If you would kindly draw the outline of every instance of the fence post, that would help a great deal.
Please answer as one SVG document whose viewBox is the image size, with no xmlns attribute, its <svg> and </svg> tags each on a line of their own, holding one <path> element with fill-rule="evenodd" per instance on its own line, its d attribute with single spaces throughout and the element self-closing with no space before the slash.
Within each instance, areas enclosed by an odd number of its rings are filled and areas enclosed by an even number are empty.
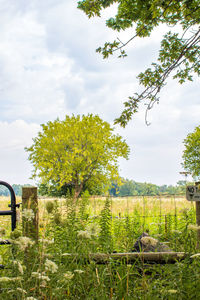
<svg viewBox="0 0 200 300">
<path fill-rule="evenodd" d="M 39 220 L 38 207 L 37 188 L 38 187 L 23 187 L 22 190 L 22 211 L 26 209 L 30 209 L 32 210 L 34 215 L 32 219 L 29 221 L 24 217 L 22 217 L 22 223 L 23 231 L 23 235 L 28 237 L 32 239 L 36 242 L 38 241 L 38 226 Z"/>
</svg>

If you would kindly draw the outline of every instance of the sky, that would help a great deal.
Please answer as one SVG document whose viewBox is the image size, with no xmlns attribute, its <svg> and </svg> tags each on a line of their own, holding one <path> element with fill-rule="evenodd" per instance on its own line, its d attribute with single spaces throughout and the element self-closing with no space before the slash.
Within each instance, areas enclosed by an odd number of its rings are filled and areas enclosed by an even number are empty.
<svg viewBox="0 0 200 300">
<path fill-rule="evenodd" d="M 136 40 L 127 46 L 128 58 L 120 59 L 115 55 L 107 60 L 103 60 L 100 54 L 94 50 L 108 41 L 112 41 L 118 37 L 124 42 L 133 34 L 134 28 L 122 33 L 117 33 L 106 27 L 105 23 L 106 17 L 115 15 L 115 7 L 110 8 L 103 13 L 101 18 L 88 19 L 84 13 L 77 9 L 77 0 L 0 0 L 0 147 L 0 180 L 12 183 L 35 183 L 30 179 L 32 167 L 24 148 L 32 144 L 32 140 L 37 134 L 40 129 L 40 125 L 57 118 L 64 119 L 65 115 L 94 113 L 113 125 L 113 120 L 119 116 L 123 109 L 123 103 L 130 96 L 141 89 L 136 76 L 150 66 L 151 62 L 156 60 L 158 53 L 161 37 L 164 31 L 170 31 L 164 27 L 157 29 L 150 38 Z M 195 77 L 194 81 L 180 86 L 177 81 L 170 80 L 160 95 L 160 104 L 155 106 L 148 116 L 151 126 L 145 126 L 145 105 L 141 106 L 139 112 L 128 125 L 125 129 L 115 126 L 115 132 L 123 136 L 130 147 L 130 157 L 128 161 L 120 159 L 119 164 L 120 176 L 139 182 L 148 182 L 160 185 L 165 184 L 169 185 L 185 178 L 178 173 L 183 170 L 181 166 L 184 138 L 200 124 L 199 79 Z"/>
</svg>

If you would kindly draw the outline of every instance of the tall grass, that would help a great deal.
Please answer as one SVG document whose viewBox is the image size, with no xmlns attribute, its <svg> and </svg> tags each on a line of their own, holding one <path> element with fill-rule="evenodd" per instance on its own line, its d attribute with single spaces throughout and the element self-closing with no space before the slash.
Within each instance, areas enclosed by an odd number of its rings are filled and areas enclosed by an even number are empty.
<svg viewBox="0 0 200 300">
<path fill-rule="evenodd" d="M 200 299 L 200 262 L 198 258 L 191 260 L 190 256 L 196 251 L 196 235 L 195 228 L 190 225 L 195 223 L 195 211 L 192 204 L 183 199 L 171 197 L 167 198 L 113 199 L 90 199 L 86 193 L 75 208 L 72 204 L 71 199 L 39 199 L 40 223 L 40 239 L 38 244 L 28 240 L 23 240 L 19 224 L 18 230 L 11 234 L 13 246 L 1 246 L 2 263 L 6 265 L 6 269 L 0 270 L 0 299 L 26 299 L 30 300 L 41 299 L 59 300 L 66 299 Z M 99 265 L 90 260 L 89 254 L 98 252 L 111 253 L 112 251 L 123 252 L 131 251 L 134 243 L 138 237 L 144 231 L 148 231 L 150 235 L 163 242 L 167 242 L 170 248 L 175 251 L 186 251 L 189 255 L 182 263 L 178 262 L 173 265 L 150 265 L 137 260 L 133 265 L 125 264 L 121 261 L 111 261 L 105 265 Z M 2 223 L 0 218 L 1 227 L 6 227 L 8 236 L 10 229 L 9 222 Z M 4 210 L 7 199 L 1 199 L 0 203 Z M 78 254 L 72 257 L 70 253 Z"/>
</svg>

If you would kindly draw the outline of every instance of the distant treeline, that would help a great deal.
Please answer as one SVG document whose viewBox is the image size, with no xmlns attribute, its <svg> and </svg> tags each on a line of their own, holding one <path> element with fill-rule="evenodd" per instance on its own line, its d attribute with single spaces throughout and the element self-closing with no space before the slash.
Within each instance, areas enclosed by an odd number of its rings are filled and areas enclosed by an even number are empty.
<svg viewBox="0 0 200 300">
<path fill-rule="evenodd" d="M 115 196 L 128 196 L 147 195 L 151 195 L 149 196 L 164 194 L 184 194 L 185 192 L 185 187 L 186 183 L 184 180 L 180 181 L 179 180 L 175 186 L 171 185 L 165 185 L 159 186 L 154 184 L 148 183 L 142 183 L 136 182 L 133 180 L 126 179 L 122 179 L 122 184 L 123 185 L 119 186 L 117 184 L 113 184 L 113 186 L 110 190 L 110 195 Z"/>
<path fill-rule="evenodd" d="M 25 186 L 32 186 L 28 184 L 23 185 L 17 184 L 13 184 L 12 187 L 14 191 L 16 196 L 21 196 L 22 194 L 22 187 Z M 4 186 L 0 185 L 0 196 L 8 196 L 10 194 L 8 188 L 7 188 Z"/>
<path fill-rule="evenodd" d="M 140 183 L 133 180 L 126 179 L 122 179 L 122 184 L 120 185 L 113 183 L 112 187 L 109 191 L 110 196 L 115 196 L 113 197 L 121 196 L 119 197 L 127 196 L 148 195 L 150 196 L 164 194 L 185 194 L 185 187 L 186 183 L 184 180 L 178 181 L 175 186 L 171 185 L 165 185 L 159 186 L 154 184 L 148 183 Z M 38 190 L 40 195 L 46 195 L 55 197 L 56 196 L 58 197 L 66 195 L 69 188 L 68 189 L 63 187 L 59 191 L 55 188 L 48 189 L 47 186 L 43 184 L 44 185 L 39 185 Z M 31 186 L 27 185 L 13 184 L 12 186 L 17 196 L 22 196 L 22 186 Z M 3 186 L 0 186 L 0 196 L 9 196 L 9 190 Z M 94 190 L 90 189 L 89 192 L 92 195 L 102 195 L 100 189 L 96 189 Z"/>
</svg>

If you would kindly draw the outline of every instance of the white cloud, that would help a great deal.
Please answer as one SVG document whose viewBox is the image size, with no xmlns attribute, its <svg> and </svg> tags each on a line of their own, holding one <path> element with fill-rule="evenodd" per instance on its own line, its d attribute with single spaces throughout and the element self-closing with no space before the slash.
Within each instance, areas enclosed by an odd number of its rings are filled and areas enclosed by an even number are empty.
<svg viewBox="0 0 200 300">
<path fill-rule="evenodd" d="M 11 184 L 16 183 L 26 183 L 30 182 L 29 178 L 31 175 L 31 166 L 27 159 L 28 157 L 27 153 L 25 152 L 24 148 L 32 144 L 32 138 L 35 137 L 40 128 L 39 124 L 31 123 L 29 124 L 22 120 L 17 120 L 11 123 L 5 122 L 0 122 L 0 134 L 1 138 L 0 151 L 0 176 L 1 180 L 10 182 Z"/>
<path fill-rule="evenodd" d="M 152 62 L 156 58 L 159 47 L 160 37 L 165 28 L 158 29 L 150 38 L 136 41 L 128 46 L 128 58 L 119 61 L 116 56 L 104 61 L 99 54 L 95 53 L 95 49 L 106 41 L 113 40 L 118 36 L 124 41 L 132 34 L 132 28 L 125 33 L 119 34 L 105 27 L 105 20 L 110 12 L 114 14 L 114 8 L 105 12 L 102 18 L 88 19 L 83 13 L 76 8 L 77 2 L 73 0 L 47 0 L 43 1 L 9 0 L 0 0 L 1 4 L 0 15 L 0 32 L 1 36 L 0 51 L 0 130 L 2 142 L 0 146 L 0 178 L 13 182 L 27 182 L 31 172 L 31 168 L 24 149 L 31 141 L 39 129 L 39 124 L 58 118 L 63 118 L 65 114 L 82 114 L 93 113 L 98 114 L 104 119 L 112 123 L 114 118 L 118 117 L 123 108 L 123 101 L 140 89 L 135 76 Z M 131 147 L 131 154 L 129 162 L 121 162 L 121 175 L 140 181 L 148 181 L 154 183 L 174 183 L 180 179 L 179 175 L 182 149 L 182 142 L 186 135 L 198 125 L 200 113 L 198 81 L 181 86 L 174 81 L 170 81 L 161 94 L 160 105 L 156 105 L 149 115 L 152 125 L 148 128 L 144 123 L 144 106 L 125 129 L 116 129 L 124 136 Z"/>
</svg>

